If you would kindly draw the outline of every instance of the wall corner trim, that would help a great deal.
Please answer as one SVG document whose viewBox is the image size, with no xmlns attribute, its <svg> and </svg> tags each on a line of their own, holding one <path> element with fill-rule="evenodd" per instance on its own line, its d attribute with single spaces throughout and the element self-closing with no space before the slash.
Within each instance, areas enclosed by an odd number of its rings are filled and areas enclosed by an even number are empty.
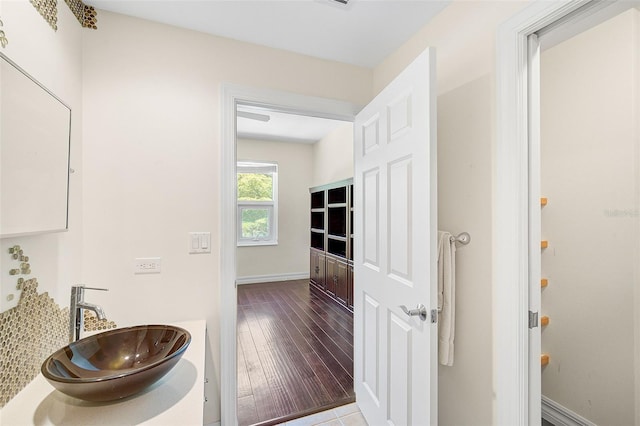
<svg viewBox="0 0 640 426">
<path fill-rule="evenodd" d="M 596 424 L 579 415 L 572 411 L 549 398 L 543 395 L 542 398 L 542 418 L 552 423 L 557 426 L 596 426 Z"/>
</svg>

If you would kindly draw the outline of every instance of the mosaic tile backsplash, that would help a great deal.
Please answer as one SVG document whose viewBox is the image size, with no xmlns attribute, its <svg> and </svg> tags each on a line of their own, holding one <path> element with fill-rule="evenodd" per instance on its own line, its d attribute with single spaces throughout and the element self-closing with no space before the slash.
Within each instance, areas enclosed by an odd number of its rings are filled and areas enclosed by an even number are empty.
<svg viewBox="0 0 640 426">
<path fill-rule="evenodd" d="M 84 321 L 84 325 L 83 330 L 86 332 L 100 331 L 100 332 L 108 330 L 117 328 L 116 323 L 107 319 L 99 320 L 95 314 L 95 313 L 85 310 L 83 312 Z"/>
<path fill-rule="evenodd" d="M 68 307 L 61 309 L 47 293 L 37 294 L 38 283 L 36 278 L 24 281 L 19 302 L 17 306 L 0 314 L 0 409 L 39 374 L 42 362 L 54 351 L 68 344 L 68 331 L 69 311 Z"/>
<path fill-rule="evenodd" d="M 86 28 L 97 29 L 97 13 L 94 7 L 87 5 L 81 0 L 65 0 L 65 1 L 82 26 Z"/>
<path fill-rule="evenodd" d="M 30 0 L 31 3 L 52 28 L 52 29 L 57 30 L 57 0 Z"/>
<path fill-rule="evenodd" d="M 46 292 L 39 295 L 37 291 L 38 283 L 36 277 L 22 282 L 22 291 L 18 305 L 0 314 L 0 409 L 4 406 L 39 374 L 41 365 L 50 354 L 68 343 L 69 333 L 69 307 L 61 308 Z M 84 311 L 84 331 L 102 331 L 118 327 L 115 323 L 107 319 L 99 320 L 93 313 Z"/>
</svg>

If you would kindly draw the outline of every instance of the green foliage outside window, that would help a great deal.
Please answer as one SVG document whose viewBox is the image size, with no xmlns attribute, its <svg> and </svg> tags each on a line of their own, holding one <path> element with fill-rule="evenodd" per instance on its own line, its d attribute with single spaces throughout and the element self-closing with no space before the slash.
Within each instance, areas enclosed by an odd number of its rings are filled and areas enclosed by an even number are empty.
<svg viewBox="0 0 640 426">
<path fill-rule="evenodd" d="M 269 234 L 269 213 L 267 209 L 242 209 L 242 238 L 258 239 L 267 237 Z"/>
<path fill-rule="evenodd" d="M 271 201 L 273 198 L 273 180 L 271 174 L 245 173 L 238 173 L 238 200 L 243 201 Z"/>
<path fill-rule="evenodd" d="M 273 179 L 271 174 L 253 173 L 237 173 L 237 196 L 239 201 L 249 201 L 254 202 L 269 201 L 273 201 Z M 269 221 L 269 210 L 260 208 L 244 208 L 241 213 L 242 227 L 242 238 L 255 239 L 262 239 L 270 236 Z"/>
</svg>

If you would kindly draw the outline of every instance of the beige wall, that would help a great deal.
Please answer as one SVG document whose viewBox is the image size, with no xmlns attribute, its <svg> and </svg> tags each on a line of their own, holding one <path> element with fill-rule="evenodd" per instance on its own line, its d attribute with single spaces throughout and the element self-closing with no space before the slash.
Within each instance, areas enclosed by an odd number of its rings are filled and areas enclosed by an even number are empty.
<svg viewBox="0 0 640 426">
<path fill-rule="evenodd" d="M 499 26 L 528 4 L 523 1 L 502 2 L 483 1 L 479 2 L 455 1 L 374 70 L 374 92 L 378 92 L 401 70 L 427 46 L 435 46 L 437 59 L 438 115 L 438 202 L 439 228 L 455 233 L 466 231 L 471 234 L 471 243 L 457 250 L 456 330 L 454 367 L 439 367 L 439 425 L 488 425 L 493 423 L 492 308 L 492 194 L 493 147 L 495 139 L 495 97 L 496 31 Z"/>
<path fill-rule="evenodd" d="M 542 276 L 549 278 L 550 285 L 542 293 L 542 314 L 550 316 L 550 324 L 542 332 L 542 350 L 550 355 L 550 363 L 542 371 L 542 390 L 544 395 L 597 424 L 634 425 L 634 347 L 635 289 L 638 285 L 637 254 L 639 209 L 638 154 L 640 146 L 634 132 L 638 119 L 634 106 L 634 89 L 640 82 L 640 75 L 634 65 L 636 52 L 640 49 L 637 37 L 638 10 L 630 10 L 544 52 L 541 57 L 541 122 L 541 192 L 550 201 L 542 211 L 542 236 L 551 244 L 542 254 Z"/>
<path fill-rule="evenodd" d="M 84 122 L 84 145 L 81 151 L 79 127 L 74 127 L 74 168 L 81 169 L 72 182 L 72 232 L 18 240 L 43 248 L 60 283 L 77 282 L 82 266 L 84 283 L 109 287 L 111 292 L 94 297 L 119 324 L 206 318 L 213 359 L 208 360 L 209 385 L 205 419 L 209 422 L 219 419 L 219 288 L 218 276 L 219 244 L 219 90 L 222 82 L 277 89 L 365 104 L 427 46 L 436 46 L 438 61 L 438 99 L 439 227 L 455 232 L 470 231 L 472 242 L 458 251 L 458 295 L 455 366 L 440 368 L 439 412 L 441 425 L 489 425 L 493 420 L 491 305 L 491 235 L 492 153 L 495 136 L 495 36 L 497 27 L 527 4 L 523 1 L 456 1 L 372 71 L 223 39 L 100 11 L 98 31 L 83 30 L 82 70 L 79 63 L 80 28 L 62 25 L 64 13 L 54 34 L 26 2 L 0 1 L 0 12 L 10 44 L 5 52 L 47 84 L 74 107 L 74 120 L 80 115 L 81 94 L 78 82 L 83 80 Z M 187 255 L 188 231 L 212 231 L 213 251 L 210 255 Z M 132 275 L 133 257 L 162 256 L 163 272 L 158 275 Z M 83 245 L 73 243 L 82 236 L 73 226 L 81 223 L 84 205 Z M 2 240 L 2 251 L 13 242 Z M 84 191 L 84 204 L 80 196 L 80 184 Z"/>
<path fill-rule="evenodd" d="M 466 246 L 459 246 L 456 252 L 456 311 L 455 358 L 453 367 L 439 366 L 439 417 L 441 425 L 487 425 L 492 423 L 492 369 L 489 361 L 492 357 L 491 310 L 491 205 L 490 201 L 492 153 L 490 149 L 492 141 L 491 98 L 494 88 L 490 76 L 485 76 L 439 96 L 438 103 L 438 228 L 454 233 L 469 232 L 472 242 Z M 475 408 L 461 410 L 461 405 Z"/>
<path fill-rule="evenodd" d="M 447 92 L 474 80 L 494 73 L 496 60 L 495 55 L 496 42 L 495 37 L 498 26 L 510 18 L 529 3 L 525 1 L 514 0 L 504 1 L 475 1 L 455 0 L 413 36 L 402 46 L 374 69 L 374 92 L 378 93 L 383 88 L 421 52 L 428 46 L 436 47 L 437 65 L 437 89 L 439 94 Z"/>
<path fill-rule="evenodd" d="M 309 239 L 309 200 L 308 189 L 311 185 L 313 162 L 313 145 L 300 143 L 292 143 L 242 139 L 237 141 L 237 157 L 239 161 L 272 161 L 278 163 L 278 245 L 268 246 L 237 247 L 237 279 L 262 276 L 284 276 L 288 274 L 309 275 L 309 259 L 308 255 Z"/>
<path fill-rule="evenodd" d="M 81 37 L 83 30 L 64 2 L 58 8 L 58 30 L 54 31 L 28 1 L 15 1 L 1 0 L 0 5 L 0 17 L 4 24 L 2 28 L 9 42 L 2 52 L 63 100 L 72 110 L 71 149 L 71 166 L 75 171 L 70 180 L 70 193 L 69 228 L 67 232 L 4 239 L 0 240 L 0 308 L 1 312 L 16 305 L 21 293 L 16 290 L 17 276 L 9 276 L 9 269 L 17 267 L 14 260 L 9 258 L 8 248 L 19 244 L 30 258 L 32 274 L 24 277 L 38 279 L 40 292 L 46 291 L 63 307 L 68 305 L 71 285 L 81 283 L 82 252 L 81 247 L 82 225 L 82 185 L 83 175 L 81 133 L 82 126 L 81 65 Z M 6 297 L 12 294 L 14 298 L 9 302 Z"/>
<path fill-rule="evenodd" d="M 225 82 L 364 103 L 370 96 L 372 74 L 370 70 L 229 40 L 101 11 L 99 15 L 100 30 L 84 33 L 83 80 L 85 131 L 84 137 L 85 195 L 84 275 L 87 282 L 110 287 L 111 291 L 94 298 L 120 323 L 161 322 L 206 318 L 212 358 L 208 362 L 206 423 L 220 419 L 219 395 L 220 359 L 219 337 L 220 285 L 219 278 L 220 158 L 220 84 Z M 212 254 L 188 255 L 189 231 L 212 231 Z M 162 256 L 162 274 L 136 275 L 132 273 L 133 258 Z"/>
<path fill-rule="evenodd" d="M 345 123 L 313 145 L 313 173 L 312 186 L 318 186 L 354 177 L 353 176 L 353 123 Z"/>
</svg>

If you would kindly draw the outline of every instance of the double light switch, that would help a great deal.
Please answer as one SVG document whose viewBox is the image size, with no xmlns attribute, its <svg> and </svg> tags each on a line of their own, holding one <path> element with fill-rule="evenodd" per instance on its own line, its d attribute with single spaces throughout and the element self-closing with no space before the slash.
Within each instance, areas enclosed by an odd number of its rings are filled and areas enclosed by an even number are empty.
<svg viewBox="0 0 640 426">
<path fill-rule="evenodd" d="M 211 253 L 211 232 L 189 232 L 189 254 L 202 253 Z"/>
</svg>

